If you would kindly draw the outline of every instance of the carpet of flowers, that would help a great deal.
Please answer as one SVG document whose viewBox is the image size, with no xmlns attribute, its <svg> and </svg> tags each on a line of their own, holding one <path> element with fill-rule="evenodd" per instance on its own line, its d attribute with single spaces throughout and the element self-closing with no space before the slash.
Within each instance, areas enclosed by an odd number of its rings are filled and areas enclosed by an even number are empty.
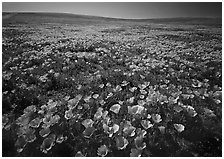
<svg viewBox="0 0 224 159">
<path fill-rule="evenodd" d="M 222 156 L 222 136 L 221 132 L 222 126 L 222 88 L 221 29 L 213 26 L 145 24 L 131 23 L 122 24 L 88 25 L 79 26 L 70 24 L 45 24 L 37 25 L 27 24 L 10 24 L 3 26 L 2 53 L 2 79 L 3 83 L 2 94 L 2 126 L 3 156 L 87 156 L 103 156 L 107 157 L 124 156 L 141 157 L 152 156 Z"/>
</svg>

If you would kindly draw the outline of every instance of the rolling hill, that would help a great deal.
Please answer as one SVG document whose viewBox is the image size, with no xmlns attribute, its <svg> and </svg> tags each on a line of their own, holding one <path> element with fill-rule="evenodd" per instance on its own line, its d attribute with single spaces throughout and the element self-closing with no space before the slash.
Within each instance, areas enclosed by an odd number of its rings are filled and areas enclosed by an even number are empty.
<svg viewBox="0 0 224 159">
<path fill-rule="evenodd" d="M 33 24 L 38 23 L 36 24 L 45 23 L 55 23 L 70 24 L 89 25 L 93 24 L 112 23 L 133 23 L 137 22 L 144 23 L 151 23 L 172 24 L 182 24 L 199 25 L 203 25 L 221 27 L 222 23 L 222 19 L 217 17 L 203 18 L 198 17 L 196 18 L 187 17 L 175 18 L 171 18 L 149 19 L 126 19 L 112 18 L 95 16 L 83 15 L 64 13 L 55 13 L 33 12 L 3 12 L 2 15 L 3 25 L 16 23 L 20 24 L 27 24 L 31 23 Z"/>
</svg>

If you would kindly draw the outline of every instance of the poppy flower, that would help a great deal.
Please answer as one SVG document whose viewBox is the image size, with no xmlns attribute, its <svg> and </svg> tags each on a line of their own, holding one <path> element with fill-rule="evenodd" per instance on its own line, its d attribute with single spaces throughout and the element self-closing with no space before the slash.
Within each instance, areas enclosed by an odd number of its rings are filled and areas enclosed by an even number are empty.
<svg viewBox="0 0 224 159">
<path fill-rule="evenodd" d="M 48 114 L 52 114 L 52 115 L 58 111 L 57 108 L 58 107 L 50 107 L 52 108 L 49 107 L 47 112 Z"/>
<path fill-rule="evenodd" d="M 147 119 L 150 119 L 151 117 L 151 115 L 149 113 L 147 116 Z"/>
<path fill-rule="evenodd" d="M 86 96 L 84 99 L 85 102 L 88 103 L 90 101 L 91 97 L 92 96 Z"/>
<path fill-rule="evenodd" d="M 184 125 L 180 124 L 174 124 L 174 128 L 179 132 L 185 131 L 183 130 L 185 129 Z"/>
<path fill-rule="evenodd" d="M 116 142 L 116 147 L 117 145 L 118 150 L 122 150 L 126 148 L 126 147 L 129 143 L 128 140 L 121 136 L 119 136 L 115 138 Z"/>
<path fill-rule="evenodd" d="M 26 142 L 29 142 L 30 143 L 35 141 L 36 139 L 36 135 L 34 133 L 30 132 L 31 133 L 27 133 L 26 132 L 25 137 Z"/>
<path fill-rule="evenodd" d="M 58 102 L 56 101 L 54 102 L 53 100 L 49 100 L 47 104 L 48 104 L 48 108 L 51 109 L 57 106 Z"/>
<path fill-rule="evenodd" d="M 129 82 L 125 81 L 122 81 L 121 86 L 126 86 L 130 83 Z"/>
<path fill-rule="evenodd" d="M 42 121 L 43 120 L 38 117 L 29 122 L 29 126 L 34 128 L 38 128 L 40 125 Z"/>
<path fill-rule="evenodd" d="M 99 94 L 94 94 L 92 97 L 95 99 L 97 99 L 99 96 Z"/>
<path fill-rule="evenodd" d="M 52 117 L 52 114 L 46 114 L 43 119 L 43 123 L 48 124 L 50 125 Z"/>
<path fill-rule="evenodd" d="M 161 122 L 162 120 L 160 115 L 158 114 L 153 114 L 151 115 L 154 122 L 157 123 Z"/>
<path fill-rule="evenodd" d="M 172 108 L 178 113 L 179 113 L 184 109 L 180 106 L 177 106 L 177 105 Z"/>
<path fill-rule="evenodd" d="M 120 85 L 117 85 L 113 90 L 114 92 L 118 92 L 122 90 L 122 89 Z"/>
<path fill-rule="evenodd" d="M 133 92 L 138 89 L 136 88 L 138 87 L 133 87 L 128 89 L 132 92 Z"/>
<path fill-rule="evenodd" d="M 67 101 L 70 99 L 70 96 L 68 95 L 64 97 L 64 100 Z"/>
<path fill-rule="evenodd" d="M 109 126 L 105 123 L 103 123 L 103 126 L 102 126 L 104 130 L 105 133 L 108 133 L 109 131 Z"/>
<path fill-rule="evenodd" d="M 142 114 L 144 109 L 146 109 L 144 107 L 139 105 L 137 105 L 130 107 L 129 105 L 128 108 L 128 113 L 134 115 L 138 114 Z"/>
<path fill-rule="evenodd" d="M 89 104 L 85 103 L 83 105 L 84 109 L 89 109 L 90 108 Z"/>
<path fill-rule="evenodd" d="M 197 114 L 197 113 L 192 106 L 186 106 L 187 111 L 188 113 L 191 117 L 195 117 Z"/>
<path fill-rule="evenodd" d="M 75 156 L 76 157 L 85 157 L 82 153 L 81 151 L 78 151 Z"/>
<path fill-rule="evenodd" d="M 102 89 L 104 86 L 104 84 L 100 84 L 99 87 L 100 88 Z"/>
<path fill-rule="evenodd" d="M 51 131 L 49 127 L 42 129 L 39 131 L 39 135 L 43 137 L 45 137 L 49 135 Z"/>
<path fill-rule="evenodd" d="M 18 119 L 17 117 L 16 123 L 17 125 L 24 126 L 28 125 L 30 120 L 30 116 L 26 114 L 21 115 Z"/>
<path fill-rule="evenodd" d="M 20 152 L 18 153 L 22 152 L 25 147 L 27 143 L 27 141 L 26 141 L 24 136 L 20 136 L 16 141 L 15 144 L 16 149 L 17 147 L 17 152 Z"/>
<path fill-rule="evenodd" d="M 59 144 L 66 140 L 67 138 L 68 137 L 64 137 L 61 133 L 61 135 L 58 135 L 56 141 L 56 143 L 60 143 Z"/>
<path fill-rule="evenodd" d="M 113 113 L 118 114 L 121 107 L 119 104 L 116 104 L 110 107 L 110 111 L 115 112 Z"/>
<path fill-rule="evenodd" d="M 107 99 L 113 96 L 113 93 L 111 92 L 107 95 L 106 99 Z"/>
<path fill-rule="evenodd" d="M 99 101 L 100 105 L 102 106 L 106 103 L 103 99 Z"/>
<path fill-rule="evenodd" d="M 204 114 L 207 116 L 211 117 L 215 117 L 217 116 L 213 113 L 215 112 L 207 108 L 204 108 Z"/>
<path fill-rule="evenodd" d="M 102 146 L 98 148 L 97 153 L 99 156 L 103 157 L 107 155 L 108 153 L 108 149 L 106 145 L 102 145 Z"/>
<path fill-rule="evenodd" d="M 138 84 L 138 87 L 143 90 L 144 89 L 148 86 L 144 84 Z"/>
<path fill-rule="evenodd" d="M 175 98 L 175 97 L 170 96 L 168 99 L 170 105 L 175 104 L 178 102 L 179 96 Z"/>
<path fill-rule="evenodd" d="M 158 126 L 158 128 L 162 134 L 165 134 L 165 127 L 163 126 Z"/>
<path fill-rule="evenodd" d="M 68 103 L 69 106 L 68 107 L 72 109 L 74 109 L 78 104 L 82 97 L 82 95 L 78 94 L 80 95 L 78 95 L 74 98 L 69 100 Z"/>
<path fill-rule="evenodd" d="M 141 88 L 140 93 L 144 95 L 148 93 L 147 91 L 143 89 L 143 91 Z"/>
<path fill-rule="evenodd" d="M 141 157 L 141 154 L 142 150 L 137 149 L 133 148 L 135 149 L 132 148 L 131 150 L 130 157 Z"/>
<path fill-rule="evenodd" d="M 83 126 L 85 126 L 85 128 L 92 127 L 92 126 L 94 122 L 93 123 L 92 119 L 85 119 L 82 123 Z"/>
<path fill-rule="evenodd" d="M 216 104 L 220 104 L 221 102 L 221 100 L 217 99 L 213 99 Z"/>
<path fill-rule="evenodd" d="M 137 136 L 145 137 L 145 136 L 147 133 L 144 129 L 138 128 L 137 127 L 136 132 Z"/>
<path fill-rule="evenodd" d="M 61 117 L 57 114 L 53 116 L 52 115 L 51 122 L 51 126 L 52 126 L 57 123 L 59 122 L 60 118 Z"/>
<path fill-rule="evenodd" d="M 135 143 L 136 148 L 140 150 L 144 150 L 142 149 L 146 148 L 146 144 L 147 143 L 143 142 L 143 137 L 141 136 L 137 136 L 134 141 Z"/>
<path fill-rule="evenodd" d="M 107 117 L 108 113 L 108 111 L 104 111 L 102 115 L 102 118 L 105 119 Z"/>
<path fill-rule="evenodd" d="M 47 105 L 43 105 L 39 108 L 41 108 L 38 112 L 38 114 L 43 114 L 48 111 L 48 106 Z"/>
<path fill-rule="evenodd" d="M 65 115 L 64 116 L 66 120 L 68 120 L 72 118 L 73 116 L 72 110 L 67 110 L 66 112 L 65 110 Z"/>
<path fill-rule="evenodd" d="M 130 98 L 126 101 L 132 104 L 134 101 L 135 97 L 134 96 Z"/>
<path fill-rule="evenodd" d="M 112 86 L 111 83 L 107 83 L 106 85 L 107 87 L 111 87 Z"/>
<path fill-rule="evenodd" d="M 118 102 L 120 105 L 124 104 L 124 101 L 119 100 Z"/>
<path fill-rule="evenodd" d="M 83 132 L 84 137 L 89 138 L 92 136 L 96 129 L 93 127 L 87 127 Z"/>
<path fill-rule="evenodd" d="M 9 122 L 9 118 L 5 115 L 2 115 L 2 121 L 3 129 L 8 122 Z"/>
<path fill-rule="evenodd" d="M 158 100 L 161 104 L 168 103 L 168 101 L 167 96 L 160 94 L 158 98 Z"/>
<path fill-rule="evenodd" d="M 215 92 L 214 92 L 212 96 L 216 98 L 219 98 L 220 97 L 221 99 L 222 95 L 222 91 L 217 91 Z"/>
<path fill-rule="evenodd" d="M 79 84 L 77 87 L 77 88 L 79 91 L 82 87 L 83 86 Z"/>
<path fill-rule="evenodd" d="M 125 124 L 123 130 L 124 134 L 127 136 L 131 136 L 131 137 L 135 135 L 135 132 L 136 128 L 131 125 L 130 125 L 126 123 Z"/>
<path fill-rule="evenodd" d="M 116 133 L 119 129 L 119 125 L 115 124 L 114 124 L 112 128 L 113 128 L 113 133 Z"/>
<path fill-rule="evenodd" d="M 94 119 L 98 120 L 99 119 L 101 118 L 103 114 L 102 110 L 104 109 L 100 107 L 99 107 L 97 111 L 94 115 Z"/>
<path fill-rule="evenodd" d="M 55 141 L 56 135 L 53 134 L 43 140 L 41 147 L 40 145 L 40 150 L 44 153 L 46 154 L 50 149 L 51 151 L 51 148 L 55 145 Z"/>
<path fill-rule="evenodd" d="M 143 120 L 142 119 L 141 124 L 143 127 L 143 128 L 147 130 L 149 128 L 153 127 L 153 126 L 149 120 Z"/>
<path fill-rule="evenodd" d="M 140 99 L 144 99 L 146 97 L 144 95 L 140 95 L 139 97 Z M 140 105 L 142 104 L 137 103 Z"/>
<path fill-rule="evenodd" d="M 146 101 L 144 100 L 138 100 L 137 102 L 139 106 L 144 106 L 146 103 Z M 141 94 L 140 97 L 141 99 Z"/>
<path fill-rule="evenodd" d="M 32 105 L 27 107 L 23 110 L 24 114 L 26 114 L 37 112 L 35 111 L 37 110 L 35 105 Z"/>
</svg>

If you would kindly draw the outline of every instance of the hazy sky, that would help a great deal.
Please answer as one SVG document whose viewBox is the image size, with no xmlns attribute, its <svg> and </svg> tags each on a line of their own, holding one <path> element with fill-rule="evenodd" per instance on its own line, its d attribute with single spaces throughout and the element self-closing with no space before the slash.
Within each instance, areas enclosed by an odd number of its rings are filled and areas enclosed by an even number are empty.
<svg viewBox="0 0 224 159">
<path fill-rule="evenodd" d="M 159 18 L 180 17 L 198 17 L 217 16 L 222 17 L 222 2 L 216 2 L 215 3 L 209 2 L 176 2 L 123 2 L 2 2 L 2 11 L 27 12 L 59 12 L 79 14 L 90 15 L 102 16 L 106 17 L 125 18 Z"/>
</svg>

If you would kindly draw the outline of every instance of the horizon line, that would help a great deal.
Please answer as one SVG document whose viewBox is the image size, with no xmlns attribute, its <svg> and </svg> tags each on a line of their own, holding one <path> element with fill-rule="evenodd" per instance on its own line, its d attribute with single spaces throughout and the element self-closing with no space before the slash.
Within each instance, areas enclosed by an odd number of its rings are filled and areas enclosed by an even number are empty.
<svg viewBox="0 0 224 159">
<path fill-rule="evenodd" d="M 151 18 L 127 18 L 111 17 L 94 15 L 84 14 L 79 14 L 68 12 L 59 12 L 43 11 L 33 11 L 35 12 L 31 11 L 2 11 L 2 13 L 46 13 L 63 14 L 68 14 L 72 15 L 87 16 L 91 17 L 108 18 L 112 19 L 129 20 L 145 20 L 162 19 L 171 19 L 184 18 L 182 19 L 187 18 L 222 18 L 222 16 L 188 16 L 172 17 L 161 17 L 155 18 L 157 17 Z"/>
</svg>

